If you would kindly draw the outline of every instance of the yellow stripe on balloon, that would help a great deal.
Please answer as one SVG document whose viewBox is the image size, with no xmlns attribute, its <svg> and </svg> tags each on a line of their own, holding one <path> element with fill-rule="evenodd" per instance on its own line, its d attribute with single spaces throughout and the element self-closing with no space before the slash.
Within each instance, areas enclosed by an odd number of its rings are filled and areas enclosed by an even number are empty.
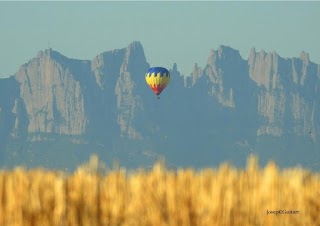
<svg viewBox="0 0 320 226">
<path fill-rule="evenodd" d="M 164 88 L 165 87 L 166 87 L 170 80 L 170 75 L 166 73 L 162 74 L 162 77 L 160 72 L 159 71 L 156 75 L 154 71 L 153 73 L 146 73 L 146 81 L 148 85 L 153 87 L 155 86 Z"/>
</svg>

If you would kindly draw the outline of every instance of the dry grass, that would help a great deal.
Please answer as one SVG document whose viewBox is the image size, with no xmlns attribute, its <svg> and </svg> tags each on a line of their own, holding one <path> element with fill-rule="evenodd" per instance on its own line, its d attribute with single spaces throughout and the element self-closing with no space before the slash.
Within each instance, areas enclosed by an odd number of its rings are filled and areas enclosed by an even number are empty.
<svg viewBox="0 0 320 226">
<path fill-rule="evenodd" d="M 278 170 L 275 164 L 270 163 L 263 169 L 258 168 L 256 158 L 250 157 L 246 170 L 237 170 L 226 164 L 222 165 L 219 169 L 208 169 L 197 172 L 191 169 L 168 171 L 160 163 L 155 165 L 151 171 L 140 170 L 130 174 L 123 169 L 113 170 L 104 175 L 97 172 L 97 158 L 93 158 L 89 166 L 81 167 L 71 175 L 45 170 L 25 170 L 18 168 L 12 171 L 0 171 L 0 226 L 50 226 L 81 226 L 128 225 L 133 226 L 154 225 L 158 226 L 167 225 L 187 226 L 192 225 L 216 225 L 220 226 L 229 225 L 272 225 L 297 225 L 320 226 L 320 184 L 319 175 L 300 169 Z M 267 210 L 297 210 L 298 214 L 267 214 Z"/>
</svg>

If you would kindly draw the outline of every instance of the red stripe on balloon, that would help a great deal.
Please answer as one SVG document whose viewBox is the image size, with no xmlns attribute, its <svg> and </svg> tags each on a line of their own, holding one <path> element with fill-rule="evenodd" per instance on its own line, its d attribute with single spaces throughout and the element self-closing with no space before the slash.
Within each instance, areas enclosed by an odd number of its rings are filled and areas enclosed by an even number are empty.
<svg viewBox="0 0 320 226">
<path fill-rule="evenodd" d="M 163 90 L 165 87 L 166 86 L 161 86 L 153 85 L 155 86 L 150 85 L 151 89 L 153 90 L 156 95 L 160 95 L 160 94 Z"/>
</svg>

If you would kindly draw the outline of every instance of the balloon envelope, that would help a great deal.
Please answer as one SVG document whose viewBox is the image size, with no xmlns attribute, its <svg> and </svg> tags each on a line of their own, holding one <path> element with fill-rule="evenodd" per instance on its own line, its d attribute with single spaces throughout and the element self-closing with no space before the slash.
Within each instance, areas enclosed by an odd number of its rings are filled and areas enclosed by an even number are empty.
<svg viewBox="0 0 320 226">
<path fill-rule="evenodd" d="M 156 95 L 160 95 L 160 94 L 164 89 L 166 87 L 170 80 L 170 75 L 169 71 L 165 68 L 161 67 L 153 67 L 149 69 L 145 76 L 146 80 L 147 83 L 154 92 Z"/>
</svg>

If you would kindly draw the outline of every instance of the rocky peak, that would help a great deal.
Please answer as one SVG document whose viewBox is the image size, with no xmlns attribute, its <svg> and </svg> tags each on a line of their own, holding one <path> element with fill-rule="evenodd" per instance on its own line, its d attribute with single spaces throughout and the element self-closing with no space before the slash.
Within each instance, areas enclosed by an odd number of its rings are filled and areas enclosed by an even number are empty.
<svg viewBox="0 0 320 226">
<path fill-rule="evenodd" d="M 318 78 L 316 74 L 317 68 L 317 64 L 310 62 L 308 53 L 302 52 L 299 58 L 284 59 L 275 52 L 271 53 L 266 53 L 263 49 L 258 54 L 252 48 L 248 61 L 250 78 L 260 87 L 258 94 L 258 113 L 263 118 L 265 123 L 260 124 L 257 134 L 260 135 L 270 134 L 276 136 L 281 136 L 286 131 L 293 131 L 298 135 L 306 134 L 310 128 L 316 128 L 317 124 L 313 116 L 313 110 L 316 102 Z"/>
<path fill-rule="evenodd" d="M 105 52 L 100 54 L 93 59 L 91 63 L 91 69 L 95 77 L 95 80 L 99 87 L 103 90 L 108 89 L 106 90 L 110 90 L 114 89 L 114 85 L 118 76 L 120 72 L 120 68 L 123 63 L 123 61 L 125 54 L 126 50 L 124 49 L 115 49 L 117 50 L 107 51 Z"/>
<path fill-rule="evenodd" d="M 178 71 L 177 66 L 176 62 L 175 64 L 174 62 L 172 71 L 177 72 Z"/>
<path fill-rule="evenodd" d="M 95 77 L 96 83 L 103 89 L 110 89 L 114 88 L 114 84 L 116 83 L 118 76 L 122 71 L 131 71 L 140 66 L 149 67 L 149 65 L 147 64 L 143 48 L 140 42 L 135 41 L 129 44 L 127 48 L 118 49 L 110 51 L 105 52 L 99 55 L 93 59 L 91 65 L 91 69 Z"/>
<path fill-rule="evenodd" d="M 217 53 L 217 54 L 220 59 L 223 58 L 225 59 L 227 57 L 232 59 L 233 58 L 241 58 L 239 50 L 234 49 L 228 46 L 222 45 L 220 45 L 218 50 Z M 214 54 L 214 51 L 213 52 Z"/>
<path fill-rule="evenodd" d="M 122 64 L 120 68 L 120 73 L 116 83 L 115 90 L 117 101 L 117 106 L 119 114 L 118 117 L 118 122 L 120 129 L 121 136 L 130 138 L 131 139 L 142 139 L 143 137 L 140 131 L 138 131 L 134 125 L 136 119 L 141 115 L 143 111 L 143 107 L 142 96 L 147 90 L 150 91 L 146 84 L 144 75 L 150 66 L 146 61 L 146 60 L 142 46 L 139 42 L 132 42 L 125 50 L 125 56 Z"/>
<path fill-rule="evenodd" d="M 239 51 L 227 46 L 221 45 L 218 50 L 212 50 L 208 58 L 206 68 L 205 66 L 204 73 L 209 81 L 209 89 L 208 93 L 217 98 L 218 102 L 219 102 L 225 106 L 231 107 L 235 106 L 234 94 L 235 90 L 237 90 L 240 83 L 248 86 L 248 78 L 244 77 L 246 74 L 245 72 L 246 70 L 244 61 L 241 57 Z M 232 67 L 229 66 L 232 65 Z"/>
<path fill-rule="evenodd" d="M 126 49 L 125 60 L 124 58 L 123 68 L 124 66 L 123 70 L 129 70 L 129 71 L 137 67 L 137 65 L 144 65 L 146 64 L 146 60 L 143 48 L 140 42 L 132 42 Z"/>
<path fill-rule="evenodd" d="M 203 75 L 201 67 L 199 67 L 197 63 L 195 63 L 193 69 L 193 70 L 191 74 L 192 82 L 191 86 L 195 86 L 194 85 L 197 81 L 200 77 L 201 79 L 202 73 Z"/>
<path fill-rule="evenodd" d="M 184 76 L 179 72 L 178 67 L 176 63 L 174 63 L 172 69 L 168 71 L 170 71 L 170 77 L 171 75 L 170 82 L 171 80 L 170 84 L 176 85 L 181 86 L 179 85 L 185 86 L 185 81 L 186 81 Z"/>
<path fill-rule="evenodd" d="M 168 70 L 170 71 L 170 80 L 169 87 L 173 87 L 171 88 L 166 89 L 166 93 L 168 93 L 168 97 L 170 95 L 172 99 L 173 96 L 177 96 L 177 92 L 180 92 L 178 93 L 182 94 L 184 89 L 185 89 L 187 80 L 186 80 L 185 76 L 184 76 L 179 72 L 178 67 L 176 63 L 174 63 L 172 69 Z"/>
<path fill-rule="evenodd" d="M 58 52 L 53 50 L 54 49 L 50 48 L 43 51 L 39 51 L 37 55 L 33 60 L 38 59 L 43 60 L 47 59 L 48 60 L 54 61 L 61 64 L 64 63 L 66 63 L 71 60 L 70 59 L 64 56 Z"/>
<path fill-rule="evenodd" d="M 256 82 L 258 86 L 263 86 L 268 90 L 271 88 L 276 88 L 277 81 L 278 77 L 278 69 L 279 57 L 276 52 L 271 53 L 267 53 L 263 50 L 262 50 L 258 53 L 256 53 L 254 48 L 252 49 L 251 49 L 248 61 L 249 69 L 249 75 L 252 80 Z"/>
<path fill-rule="evenodd" d="M 310 61 L 309 57 L 309 53 L 305 52 L 306 51 L 302 51 L 300 55 L 300 57 L 304 63 L 305 64 L 309 63 Z"/>
<path fill-rule="evenodd" d="M 15 78 L 20 84 L 20 94 L 25 104 L 30 121 L 28 129 L 28 132 L 61 133 L 62 134 L 81 134 L 85 132 L 86 123 L 83 100 L 83 90 L 86 85 L 87 81 L 85 80 L 86 74 L 90 73 L 90 64 L 86 61 L 74 60 L 70 59 L 51 49 L 48 49 L 43 52 L 39 52 L 37 56 L 26 64 L 22 66 L 16 74 Z"/>
</svg>

